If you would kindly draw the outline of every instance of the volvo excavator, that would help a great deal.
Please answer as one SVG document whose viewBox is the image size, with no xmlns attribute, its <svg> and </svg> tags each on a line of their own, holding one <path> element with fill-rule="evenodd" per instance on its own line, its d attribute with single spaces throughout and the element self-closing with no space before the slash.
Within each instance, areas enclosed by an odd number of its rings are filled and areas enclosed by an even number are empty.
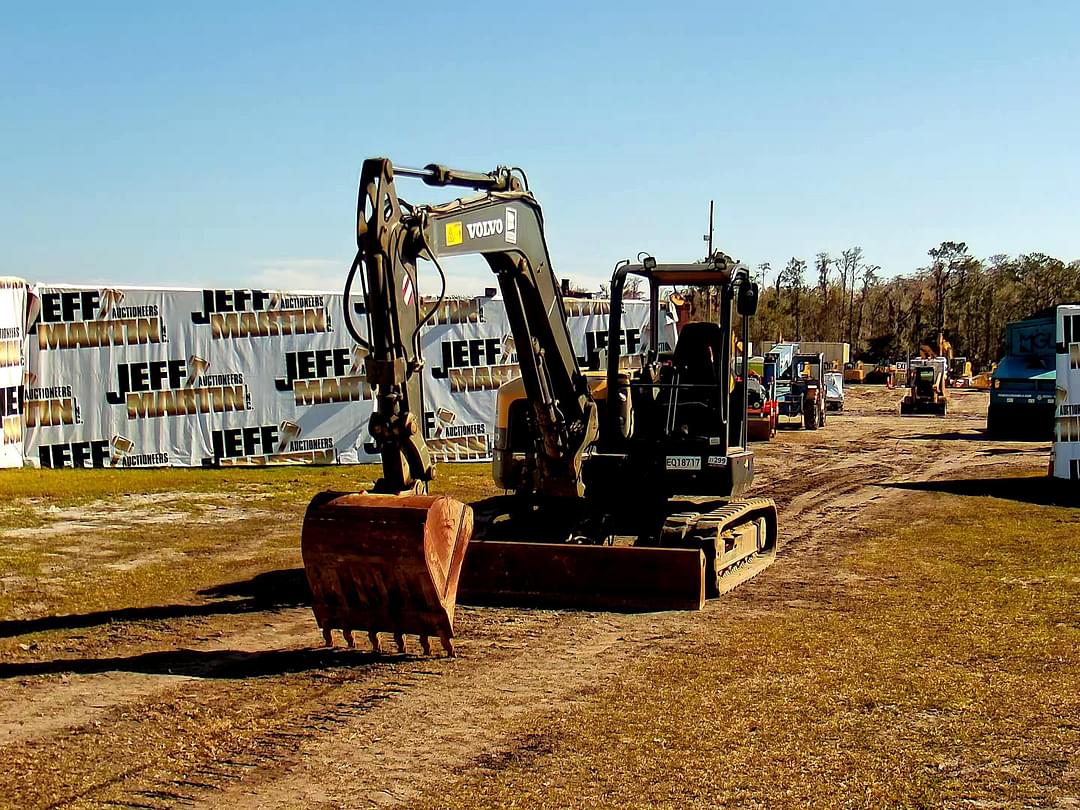
<svg viewBox="0 0 1080 810">
<path fill-rule="evenodd" d="M 337 629 L 352 647 L 354 631 L 366 631 L 376 653 L 382 632 L 392 634 L 401 652 L 407 635 L 417 635 L 425 654 L 435 636 L 452 656 L 455 603 L 627 610 L 699 609 L 705 601 L 752 577 L 774 560 L 777 536 L 776 505 L 764 498 L 739 498 L 753 481 L 753 454 L 746 448 L 746 391 L 732 373 L 738 346 L 748 347 L 748 321 L 756 309 L 758 290 L 745 267 L 720 252 L 692 264 L 659 264 L 651 257 L 617 266 L 611 282 L 608 352 L 593 372 L 580 368 L 565 318 L 562 294 L 547 251 L 541 210 L 520 171 L 501 167 L 490 173 L 464 172 L 433 164 L 421 169 L 398 167 L 380 157 L 363 164 L 357 208 L 357 253 L 345 284 L 345 300 L 350 302 L 355 280 L 361 279 L 367 335 L 347 316 L 346 327 L 366 357 L 366 376 L 375 393 L 369 433 L 382 461 L 382 475 L 368 493 L 322 492 L 312 500 L 304 520 L 302 552 L 317 621 L 328 645 Z M 522 376 L 499 389 L 493 476 L 507 494 L 469 505 L 427 491 L 436 471 L 424 438 L 421 330 L 439 307 L 420 301 L 417 264 L 428 259 L 447 285 L 440 258 L 468 254 L 483 256 L 499 283 Z M 662 290 L 710 286 L 721 303 L 718 322 L 684 325 L 672 350 L 660 344 Z M 649 292 L 651 341 L 634 364 L 619 350 L 623 291 L 632 276 L 644 280 Z M 417 178 L 430 186 L 471 188 L 476 194 L 440 204 L 410 205 L 397 195 L 399 177 Z"/>
</svg>

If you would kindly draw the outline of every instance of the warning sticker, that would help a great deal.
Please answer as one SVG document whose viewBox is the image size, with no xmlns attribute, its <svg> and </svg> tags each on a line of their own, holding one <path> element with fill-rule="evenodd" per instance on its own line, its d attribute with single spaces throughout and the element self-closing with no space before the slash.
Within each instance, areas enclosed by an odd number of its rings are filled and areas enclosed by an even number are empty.
<svg viewBox="0 0 1080 810">
<path fill-rule="evenodd" d="M 461 221 L 446 223 L 445 230 L 446 244 L 448 247 L 462 244 L 463 240 L 463 230 Z"/>
</svg>

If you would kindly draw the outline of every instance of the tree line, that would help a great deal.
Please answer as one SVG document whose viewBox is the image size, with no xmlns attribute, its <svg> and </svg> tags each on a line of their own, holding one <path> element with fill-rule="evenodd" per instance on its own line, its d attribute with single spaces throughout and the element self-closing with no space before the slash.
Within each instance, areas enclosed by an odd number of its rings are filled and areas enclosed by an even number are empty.
<svg viewBox="0 0 1080 810">
<path fill-rule="evenodd" d="M 868 259 L 858 245 L 836 254 L 819 252 L 810 263 L 794 256 L 781 268 L 775 269 L 767 262 L 757 266 L 757 278 L 762 288 L 757 315 L 751 321 L 751 334 L 755 347 L 778 340 L 849 342 L 853 358 L 871 362 L 888 362 L 916 356 L 924 346 L 939 351 L 938 334 L 943 334 L 957 356 L 966 356 L 977 369 L 987 367 L 1004 354 L 1004 325 L 1057 304 L 1080 301 L 1080 259 L 1067 262 L 1039 252 L 1012 257 L 998 254 L 983 260 L 972 255 L 965 242 L 944 242 L 928 251 L 929 262 L 912 273 L 883 278 L 881 267 Z"/>
</svg>

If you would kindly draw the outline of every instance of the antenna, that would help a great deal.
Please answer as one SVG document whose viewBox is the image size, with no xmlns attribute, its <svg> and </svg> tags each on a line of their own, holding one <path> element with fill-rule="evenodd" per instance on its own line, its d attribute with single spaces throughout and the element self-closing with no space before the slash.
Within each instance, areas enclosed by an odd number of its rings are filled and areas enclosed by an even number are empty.
<svg viewBox="0 0 1080 810">
<path fill-rule="evenodd" d="M 711 257 L 713 253 L 714 216 L 714 200 L 710 200 L 709 209 L 709 216 L 708 233 L 702 238 L 707 242 L 708 246 L 707 257 Z"/>
</svg>

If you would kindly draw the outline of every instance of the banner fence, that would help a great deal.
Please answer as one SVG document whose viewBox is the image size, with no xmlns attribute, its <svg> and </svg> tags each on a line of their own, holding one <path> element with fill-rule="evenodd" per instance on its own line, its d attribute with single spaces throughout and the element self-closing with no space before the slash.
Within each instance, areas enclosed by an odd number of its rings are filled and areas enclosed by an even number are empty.
<svg viewBox="0 0 1080 810">
<path fill-rule="evenodd" d="M 342 294 L 232 289 L 107 288 L 69 285 L 31 285 L 19 279 L 0 279 L 0 388 L 4 392 L 2 466 L 79 467 L 229 466 L 296 463 L 313 464 L 375 462 L 366 429 L 374 402 L 364 369 L 365 354 L 345 330 Z M 520 373 L 503 301 L 491 298 L 445 299 L 421 335 L 424 354 L 425 433 L 436 461 L 489 460 L 491 455 L 497 388 Z M 566 299 L 567 321 L 581 364 L 606 346 L 609 304 L 600 300 Z M 624 302 L 622 351 L 634 356 L 647 340 L 648 307 L 645 301 Z M 359 332 L 367 336 L 362 298 L 350 302 Z M 666 319 L 662 341 L 674 344 L 674 319 Z"/>
</svg>

